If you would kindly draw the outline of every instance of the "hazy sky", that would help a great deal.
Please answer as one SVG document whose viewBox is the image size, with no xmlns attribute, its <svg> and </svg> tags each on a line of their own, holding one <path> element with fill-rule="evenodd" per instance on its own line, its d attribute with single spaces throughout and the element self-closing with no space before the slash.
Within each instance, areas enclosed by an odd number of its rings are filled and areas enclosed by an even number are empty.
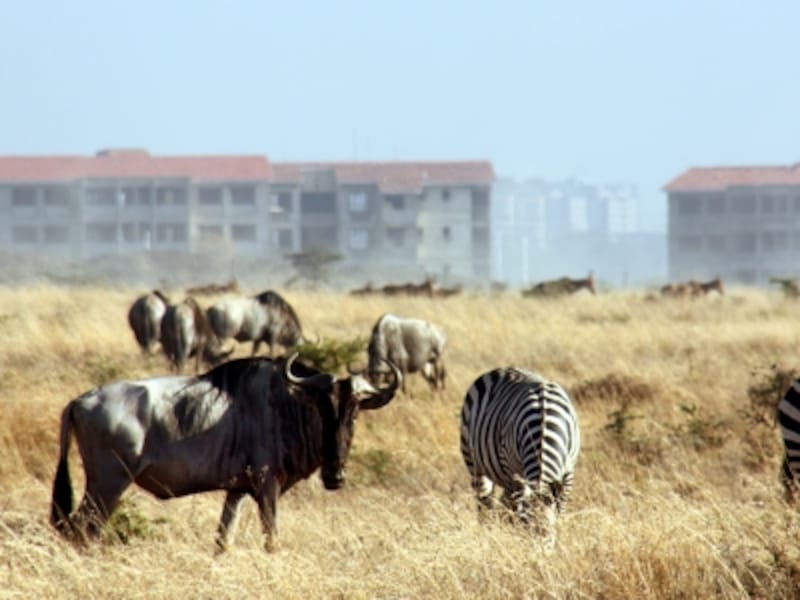
<svg viewBox="0 0 800 600">
<path fill-rule="evenodd" d="M 490 159 L 501 177 L 558 179 L 576 175 L 597 182 L 632 182 L 639 187 L 646 229 L 665 229 L 664 183 L 691 165 L 791 163 L 800 159 L 800 3 L 795 0 L 737 2 L 730 0 L 541 2 L 401 0 L 291 2 L 57 1 L 2 2 L 0 19 L 0 154 L 89 154 L 106 147 L 144 147 L 155 153 L 262 153 L 274 160 Z"/>
</svg>

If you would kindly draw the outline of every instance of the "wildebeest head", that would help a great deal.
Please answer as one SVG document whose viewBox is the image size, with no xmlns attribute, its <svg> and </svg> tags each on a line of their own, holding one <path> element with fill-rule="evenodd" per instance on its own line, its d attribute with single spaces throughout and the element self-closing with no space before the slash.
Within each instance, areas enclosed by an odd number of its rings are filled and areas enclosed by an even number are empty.
<svg viewBox="0 0 800 600">
<path fill-rule="evenodd" d="M 310 368 L 297 364 L 297 370 L 305 370 L 307 374 L 299 376 L 293 372 L 297 352 L 285 362 L 285 377 L 289 383 L 302 389 L 304 396 L 303 401 L 313 403 L 319 412 L 322 423 L 322 450 L 321 475 L 324 486 L 329 490 L 339 489 L 345 482 L 345 467 L 353 439 L 356 420 L 359 410 L 371 410 L 381 408 L 392 400 L 400 382 L 401 374 L 395 365 L 388 363 L 394 375 L 394 381 L 384 387 L 376 388 L 361 374 L 351 374 L 347 377 L 338 377 L 329 373 L 310 372 Z"/>
</svg>

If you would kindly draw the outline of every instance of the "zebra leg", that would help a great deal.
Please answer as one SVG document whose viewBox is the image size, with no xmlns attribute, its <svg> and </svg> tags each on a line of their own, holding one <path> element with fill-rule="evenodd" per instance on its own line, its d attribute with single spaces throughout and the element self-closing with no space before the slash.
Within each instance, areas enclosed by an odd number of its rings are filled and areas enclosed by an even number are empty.
<svg viewBox="0 0 800 600">
<path fill-rule="evenodd" d="M 781 469 L 781 479 L 785 489 L 785 499 L 788 504 L 792 505 L 796 505 L 800 491 L 800 485 L 794 475 L 789 463 L 788 457 L 784 457 Z"/>
<path fill-rule="evenodd" d="M 551 484 L 552 493 L 555 500 L 556 509 L 558 513 L 563 512 L 569 499 L 573 483 L 573 472 L 568 472 L 563 477 L 561 482 Z"/>
<path fill-rule="evenodd" d="M 224 503 L 216 540 L 217 554 L 224 552 L 232 540 L 235 527 L 241 503 L 246 494 L 241 492 L 228 491 L 226 495 Z"/>
<path fill-rule="evenodd" d="M 479 517 L 485 517 L 486 513 L 494 510 L 494 499 L 493 495 L 494 487 L 494 483 L 488 477 L 477 474 L 472 476 L 471 485 L 476 495 L 478 506 Z"/>
</svg>

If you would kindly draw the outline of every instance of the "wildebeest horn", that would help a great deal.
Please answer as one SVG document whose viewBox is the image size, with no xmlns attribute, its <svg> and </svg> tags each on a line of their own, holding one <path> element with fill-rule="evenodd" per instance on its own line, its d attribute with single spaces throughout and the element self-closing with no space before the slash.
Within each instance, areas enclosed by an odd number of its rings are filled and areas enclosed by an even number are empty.
<svg viewBox="0 0 800 600">
<path fill-rule="evenodd" d="M 376 394 L 360 402 L 360 410 L 369 410 L 381 408 L 390 402 L 393 398 L 401 382 L 402 374 L 399 368 L 393 363 L 385 359 L 380 359 L 389 366 L 393 373 L 394 377 L 394 381 L 387 386 L 382 388 L 378 388 Z"/>
<path fill-rule="evenodd" d="M 291 373 L 292 365 L 298 356 L 297 351 L 286 361 L 285 368 L 285 376 L 288 381 L 296 385 L 303 387 L 311 387 L 319 389 L 329 388 L 333 383 L 335 379 L 333 375 L 326 373 L 320 373 L 306 377 L 299 377 Z"/>
</svg>

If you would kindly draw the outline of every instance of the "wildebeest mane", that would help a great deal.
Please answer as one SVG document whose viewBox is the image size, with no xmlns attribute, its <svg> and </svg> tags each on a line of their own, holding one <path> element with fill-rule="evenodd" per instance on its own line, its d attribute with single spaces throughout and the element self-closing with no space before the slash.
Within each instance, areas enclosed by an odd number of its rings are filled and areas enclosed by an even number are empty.
<svg viewBox="0 0 800 600">
<path fill-rule="evenodd" d="M 267 363 L 271 363 L 274 370 L 282 374 L 287 358 L 281 357 L 273 359 L 266 357 L 244 357 L 231 360 L 221 364 L 200 375 L 199 379 L 209 382 L 215 388 L 221 391 L 233 393 L 239 384 L 247 377 L 256 372 Z M 317 375 L 320 371 L 304 364 L 298 360 L 293 363 L 292 372 L 301 377 Z"/>
<path fill-rule="evenodd" d="M 259 294 L 254 297 L 259 303 L 266 307 L 278 309 L 283 313 L 289 315 L 299 329 L 300 327 L 300 321 L 292 306 L 281 296 L 278 293 L 271 290 L 268 290 Z"/>
</svg>

